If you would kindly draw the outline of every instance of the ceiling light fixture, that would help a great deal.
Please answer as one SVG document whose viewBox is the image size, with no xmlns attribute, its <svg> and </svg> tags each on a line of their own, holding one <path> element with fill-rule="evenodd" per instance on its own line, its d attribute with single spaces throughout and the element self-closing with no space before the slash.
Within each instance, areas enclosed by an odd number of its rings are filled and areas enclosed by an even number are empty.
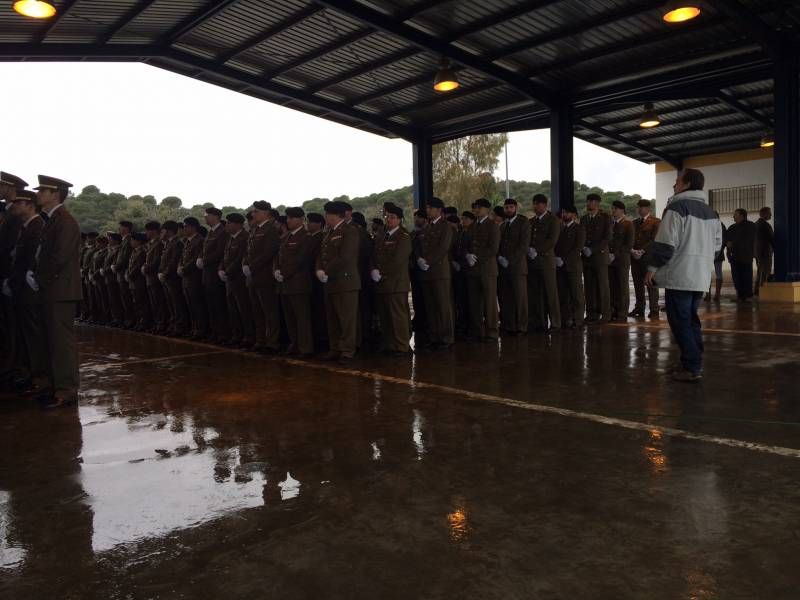
<svg viewBox="0 0 800 600">
<path fill-rule="evenodd" d="M 696 3 L 685 2 L 669 2 L 666 6 L 662 19 L 667 23 L 673 24 L 686 22 L 696 18 L 701 14 L 701 9 Z"/>
<path fill-rule="evenodd" d="M 658 126 L 661 122 L 659 117 L 655 110 L 652 103 L 648 103 L 644 105 L 644 111 L 641 116 L 639 124 L 640 128 L 652 128 Z"/>
<path fill-rule="evenodd" d="M 52 2 L 41 0 L 18 0 L 12 3 L 13 10 L 24 16 L 40 19 L 50 18 L 56 14 L 56 9 Z"/>
<path fill-rule="evenodd" d="M 768 134 L 761 138 L 760 147 L 763 148 L 770 148 L 775 146 L 775 140 L 773 134 Z"/>
<path fill-rule="evenodd" d="M 433 88 L 438 92 L 448 92 L 457 89 L 460 85 L 456 73 L 451 67 L 449 60 L 442 58 L 440 63 L 440 67 L 435 76 Z"/>
</svg>

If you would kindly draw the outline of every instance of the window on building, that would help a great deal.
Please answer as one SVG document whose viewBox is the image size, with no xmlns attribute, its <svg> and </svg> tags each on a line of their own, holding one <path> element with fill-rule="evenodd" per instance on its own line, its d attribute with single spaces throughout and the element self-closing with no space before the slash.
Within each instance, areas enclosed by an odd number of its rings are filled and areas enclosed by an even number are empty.
<svg viewBox="0 0 800 600">
<path fill-rule="evenodd" d="M 709 202 L 711 207 L 721 215 L 731 214 L 738 208 L 743 208 L 749 212 L 753 211 L 757 212 L 761 208 L 766 205 L 766 184 L 753 185 L 725 188 L 721 188 L 709 190 Z"/>
</svg>

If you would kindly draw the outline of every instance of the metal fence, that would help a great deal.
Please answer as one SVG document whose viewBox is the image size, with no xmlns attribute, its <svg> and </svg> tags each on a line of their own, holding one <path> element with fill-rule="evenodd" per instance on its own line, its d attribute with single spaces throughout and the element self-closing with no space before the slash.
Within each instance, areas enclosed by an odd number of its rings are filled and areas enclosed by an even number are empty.
<svg viewBox="0 0 800 600">
<path fill-rule="evenodd" d="M 709 200 L 711 208 L 717 211 L 720 215 L 731 214 L 738 208 L 742 208 L 750 212 L 756 212 L 761 208 L 766 206 L 766 184 L 753 185 L 713 189 L 709 191 Z"/>
</svg>

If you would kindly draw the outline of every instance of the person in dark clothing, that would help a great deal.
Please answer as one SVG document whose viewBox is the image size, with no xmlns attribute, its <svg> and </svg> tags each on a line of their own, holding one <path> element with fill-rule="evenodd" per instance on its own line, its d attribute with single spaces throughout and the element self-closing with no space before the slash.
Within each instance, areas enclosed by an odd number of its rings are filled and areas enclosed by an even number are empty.
<svg viewBox="0 0 800 600">
<path fill-rule="evenodd" d="M 727 228 L 720 220 L 720 223 L 722 230 L 723 241 L 719 249 L 715 254 L 714 259 L 714 271 L 715 275 L 714 280 L 714 294 L 712 298 L 711 288 L 710 286 L 708 292 L 704 298 L 704 302 L 712 302 L 719 303 L 721 291 L 723 283 L 723 266 L 725 255 L 725 243 Z M 719 220 L 719 214 L 715 211 L 715 212 Z"/>
<path fill-rule="evenodd" d="M 756 224 L 755 256 L 757 267 L 755 294 L 757 297 L 760 288 L 768 281 L 772 271 L 774 232 L 772 227 L 769 222 L 773 216 L 769 207 L 762 207 L 759 212 L 759 218 Z"/>
<path fill-rule="evenodd" d="M 754 257 L 756 234 L 756 225 L 747 219 L 747 210 L 740 208 L 734 211 L 734 224 L 728 228 L 725 239 L 734 283 L 737 293 L 737 302 L 749 302 L 753 295 L 753 269 L 752 265 Z"/>
</svg>

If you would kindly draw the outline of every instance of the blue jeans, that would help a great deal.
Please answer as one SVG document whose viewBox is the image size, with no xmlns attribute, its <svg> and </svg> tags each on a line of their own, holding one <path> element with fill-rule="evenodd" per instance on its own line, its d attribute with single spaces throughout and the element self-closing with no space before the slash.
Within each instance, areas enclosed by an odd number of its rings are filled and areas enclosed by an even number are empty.
<svg viewBox="0 0 800 600">
<path fill-rule="evenodd" d="M 697 311 L 703 296 L 703 292 L 666 289 L 665 294 L 665 302 L 667 318 L 673 335 L 681 351 L 681 363 L 685 369 L 694 373 L 700 373 L 702 369 L 702 359 L 704 348 L 702 337 L 701 326 Z"/>
</svg>

